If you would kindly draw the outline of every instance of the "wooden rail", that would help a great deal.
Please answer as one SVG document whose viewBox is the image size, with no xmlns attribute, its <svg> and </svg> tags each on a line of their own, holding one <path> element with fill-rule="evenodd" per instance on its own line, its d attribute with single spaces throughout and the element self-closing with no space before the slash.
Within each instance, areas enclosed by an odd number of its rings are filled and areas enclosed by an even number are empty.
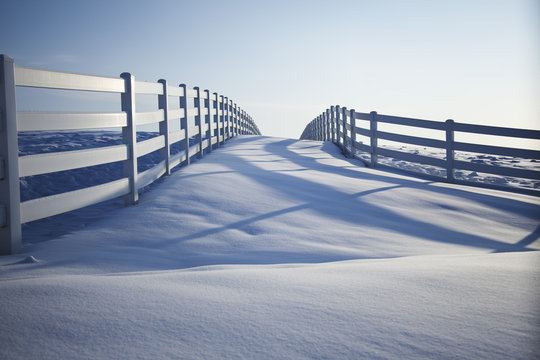
<svg viewBox="0 0 540 360">
<path fill-rule="evenodd" d="M 498 141 L 504 144 L 504 137 L 540 140 L 540 131 L 459 123 L 449 120 L 444 122 L 383 115 L 375 112 L 367 113 L 361 113 L 338 106 L 332 106 L 319 115 L 306 126 L 300 138 L 325 141 L 332 141 L 340 147 L 346 155 L 355 157 L 362 152 L 370 155 L 370 161 L 363 160 L 367 166 L 376 167 L 391 167 L 379 163 L 379 156 L 383 156 L 414 163 L 434 166 L 444 169 L 446 174 L 444 177 L 432 176 L 437 180 L 462 184 L 517 191 L 540 196 L 540 190 L 522 189 L 506 186 L 489 185 L 462 179 L 456 179 L 455 170 L 463 170 L 534 180 L 540 180 L 540 171 L 474 163 L 455 159 L 455 152 L 460 151 L 533 159 L 540 161 L 540 151 L 536 150 L 476 144 L 455 141 L 455 133 L 483 134 L 501 137 Z M 400 151 L 379 146 L 379 140 L 443 149 L 446 155 L 444 159 Z M 405 126 L 414 129 L 427 129 L 440 131 L 445 140 L 441 140 L 424 137 L 407 135 L 378 130 L 381 123 Z M 357 141 L 357 135 L 363 136 L 368 139 L 369 145 Z M 362 120 L 363 126 L 359 126 L 357 120 Z M 418 172 L 414 175 L 423 175 Z"/>
<path fill-rule="evenodd" d="M 241 134 L 260 135 L 260 131 L 251 117 L 227 97 L 197 87 L 190 89 L 186 85 L 170 86 L 165 79 L 154 82 L 136 81 L 133 75 L 124 72 L 119 78 L 115 78 L 59 72 L 16 66 L 12 58 L 0 54 L 0 254 L 16 253 L 21 247 L 21 224 L 73 210 L 117 197 L 123 196 L 126 204 L 137 203 L 139 190 L 180 165 L 189 165 L 192 157 L 202 157 L 232 137 Z M 121 112 L 115 113 L 18 112 L 16 108 L 15 91 L 16 86 L 56 89 L 116 93 L 121 94 Z M 24 177 L 109 163 L 121 161 L 123 165 L 123 178 L 108 183 L 50 196 L 20 202 L 19 178 Z M 122 144 L 100 148 L 23 156 L 19 157 L 18 132 L 41 131 L 78 130 L 122 127 Z M 150 112 L 136 112 L 135 94 L 158 95 L 158 109 Z M 159 123 L 159 136 L 137 143 L 137 126 Z M 148 170 L 138 172 L 137 159 L 142 156 L 160 150 L 160 162 Z M 184 151 L 171 155 L 171 146 L 182 141 Z M 179 131 L 169 131 L 169 124 L 173 121 L 180 121 Z M 170 100 L 179 103 L 179 108 L 169 109 Z M 190 118 L 194 119 L 195 127 L 191 126 Z M 190 137 L 195 144 L 190 146 Z"/>
</svg>

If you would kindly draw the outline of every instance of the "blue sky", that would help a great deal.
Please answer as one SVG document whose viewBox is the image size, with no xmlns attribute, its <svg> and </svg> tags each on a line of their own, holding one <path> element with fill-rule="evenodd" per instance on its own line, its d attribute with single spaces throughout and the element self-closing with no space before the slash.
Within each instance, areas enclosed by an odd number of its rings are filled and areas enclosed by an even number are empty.
<svg viewBox="0 0 540 360">
<path fill-rule="evenodd" d="M 453 119 L 464 122 L 540 129 L 540 121 L 540 4 L 537 0 L 512 0 L 309 1 L 48 1 L 2 0 L 0 24 L 0 52 L 12 56 L 18 65 L 117 77 L 123 72 L 131 72 L 139 80 L 155 81 L 163 77 L 173 84 L 182 83 L 212 90 L 230 97 L 253 116 L 264 135 L 298 137 L 306 124 L 329 105 L 339 104 L 364 112 L 375 110 L 381 113 L 439 120 Z"/>
</svg>

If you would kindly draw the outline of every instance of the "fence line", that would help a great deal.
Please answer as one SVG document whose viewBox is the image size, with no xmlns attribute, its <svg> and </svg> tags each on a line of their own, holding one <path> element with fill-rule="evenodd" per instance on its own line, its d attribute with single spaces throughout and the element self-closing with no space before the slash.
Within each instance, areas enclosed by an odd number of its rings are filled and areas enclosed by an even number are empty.
<svg viewBox="0 0 540 360">
<path fill-rule="evenodd" d="M 197 87 L 190 89 L 186 85 L 170 86 L 165 79 L 154 82 L 136 81 L 132 74 L 124 73 L 118 78 L 76 74 L 16 66 L 12 58 L 0 54 L 0 254 L 12 254 L 21 249 L 21 224 L 73 210 L 117 197 L 123 196 L 126 204 L 137 203 L 139 190 L 164 175 L 168 175 L 175 166 L 189 165 L 192 157 L 202 157 L 216 147 L 222 146 L 226 140 L 236 135 L 247 134 L 260 135 L 260 131 L 252 118 L 229 98 Z M 121 94 L 121 112 L 115 113 L 20 112 L 16 110 L 15 91 L 17 86 L 28 87 L 114 93 Z M 19 184 L 20 177 L 42 174 L 109 163 L 123 161 L 123 178 L 104 184 L 21 202 Z M 76 130 L 122 127 L 122 144 L 98 148 L 32 155 L 19 157 L 18 132 Z M 136 112 L 135 94 L 158 95 L 158 110 L 149 112 Z M 137 143 L 137 126 L 159 123 L 159 136 Z M 137 159 L 145 155 L 160 150 L 160 162 L 148 170 L 138 172 Z M 171 145 L 182 142 L 184 151 L 171 155 Z M 180 120 L 180 130 L 171 132 L 169 125 L 172 120 Z M 179 109 L 169 109 L 170 100 L 178 101 Z M 195 127 L 190 126 L 189 117 L 194 117 Z M 195 139 L 195 144 L 190 146 L 190 138 Z"/>
<path fill-rule="evenodd" d="M 468 143 L 455 141 L 455 132 L 474 134 L 482 134 L 525 139 L 533 139 L 540 140 L 540 131 L 459 123 L 449 120 L 444 122 L 400 117 L 379 114 L 375 112 L 367 113 L 361 113 L 338 106 L 329 107 L 306 126 L 300 138 L 325 141 L 331 141 L 339 146 L 346 156 L 356 157 L 360 153 L 367 153 L 371 156 L 369 161 L 360 158 L 367 166 L 396 168 L 379 163 L 379 156 L 383 156 L 414 163 L 434 166 L 444 169 L 446 173 L 445 177 L 433 176 L 428 176 L 439 181 L 522 192 L 539 196 L 540 191 L 529 189 L 520 189 L 481 183 L 455 178 L 455 170 L 464 170 L 534 180 L 540 180 L 540 171 L 514 168 L 474 163 L 455 159 L 455 151 L 462 151 L 540 160 L 540 151 L 516 148 Z M 389 149 L 378 146 L 379 139 L 407 144 L 437 148 L 445 150 L 446 154 L 444 159 Z M 407 135 L 382 131 L 377 128 L 380 123 L 400 125 L 418 129 L 438 130 L 445 133 L 445 140 L 440 140 L 424 137 Z M 369 139 L 369 146 L 357 140 L 357 135 L 363 136 Z M 358 126 L 356 120 L 362 120 L 370 125 L 366 127 Z M 418 175 L 426 175 L 410 171 L 406 171 Z"/>
</svg>

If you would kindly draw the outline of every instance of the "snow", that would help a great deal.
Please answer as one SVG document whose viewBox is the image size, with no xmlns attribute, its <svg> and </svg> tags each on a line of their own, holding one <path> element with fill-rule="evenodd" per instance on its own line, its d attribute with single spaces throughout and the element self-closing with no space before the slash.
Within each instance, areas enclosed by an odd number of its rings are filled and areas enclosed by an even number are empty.
<svg viewBox="0 0 540 360">
<path fill-rule="evenodd" d="M 451 358 L 530 359 L 539 355 L 540 323 L 539 295 L 540 198 L 527 195 L 439 183 L 393 172 L 367 168 L 358 160 L 345 159 L 332 143 L 254 136 L 242 136 L 228 141 L 226 146 L 163 179 L 141 195 L 139 205 L 123 208 L 120 199 L 24 225 L 24 253 L 0 258 L 0 358 L 141 359 L 160 358 L 205 359 L 362 358 L 385 359 Z M 43 188 L 53 188 L 53 177 L 42 177 L 39 182 Z M 105 181 L 90 168 L 84 179 Z"/>
<path fill-rule="evenodd" d="M 530 159 L 475 153 L 460 151 L 455 151 L 454 158 L 457 160 L 479 164 L 502 167 L 540 171 L 540 163 L 538 159 Z M 540 180 L 528 179 L 497 175 L 464 170 L 456 170 L 454 175 L 455 179 L 469 181 L 475 183 L 480 183 L 511 188 L 536 190 L 540 189 Z M 377 161 L 381 164 L 423 175 L 429 175 L 446 178 L 446 169 L 429 165 L 423 165 L 388 157 L 379 156 Z M 437 148 L 426 147 L 411 145 L 397 145 L 398 143 L 386 141 L 386 144 L 379 145 L 380 147 L 407 153 L 427 156 L 432 158 L 445 159 L 446 155 L 446 150 Z M 370 163 L 370 154 L 361 152 L 357 152 L 357 156 L 367 162 Z"/>
</svg>

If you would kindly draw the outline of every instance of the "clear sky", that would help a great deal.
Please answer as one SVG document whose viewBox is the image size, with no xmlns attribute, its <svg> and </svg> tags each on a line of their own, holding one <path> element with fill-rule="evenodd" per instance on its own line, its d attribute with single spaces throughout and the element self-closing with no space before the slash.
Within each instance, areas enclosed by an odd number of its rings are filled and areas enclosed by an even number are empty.
<svg viewBox="0 0 540 360">
<path fill-rule="evenodd" d="M 123 72 L 131 72 L 139 80 L 155 81 L 163 77 L 173 84 L 185 83 L 227 95 L 253 116 L 264 135 L 298 138 L 308 122 L 330 105 L 338 104 L 363 112 L 376 111 L 380 113 L 438 120 L 452 119 L 462 122 L 540 129 L 540 0 L 490 0 L 270 1 L 120 1 L 107 0 L 77 1 L 53 1 L 0 0 L 0 52 L 13 57 L 18 65 L 107 76 L 118 76 Z"/>
</svg>

